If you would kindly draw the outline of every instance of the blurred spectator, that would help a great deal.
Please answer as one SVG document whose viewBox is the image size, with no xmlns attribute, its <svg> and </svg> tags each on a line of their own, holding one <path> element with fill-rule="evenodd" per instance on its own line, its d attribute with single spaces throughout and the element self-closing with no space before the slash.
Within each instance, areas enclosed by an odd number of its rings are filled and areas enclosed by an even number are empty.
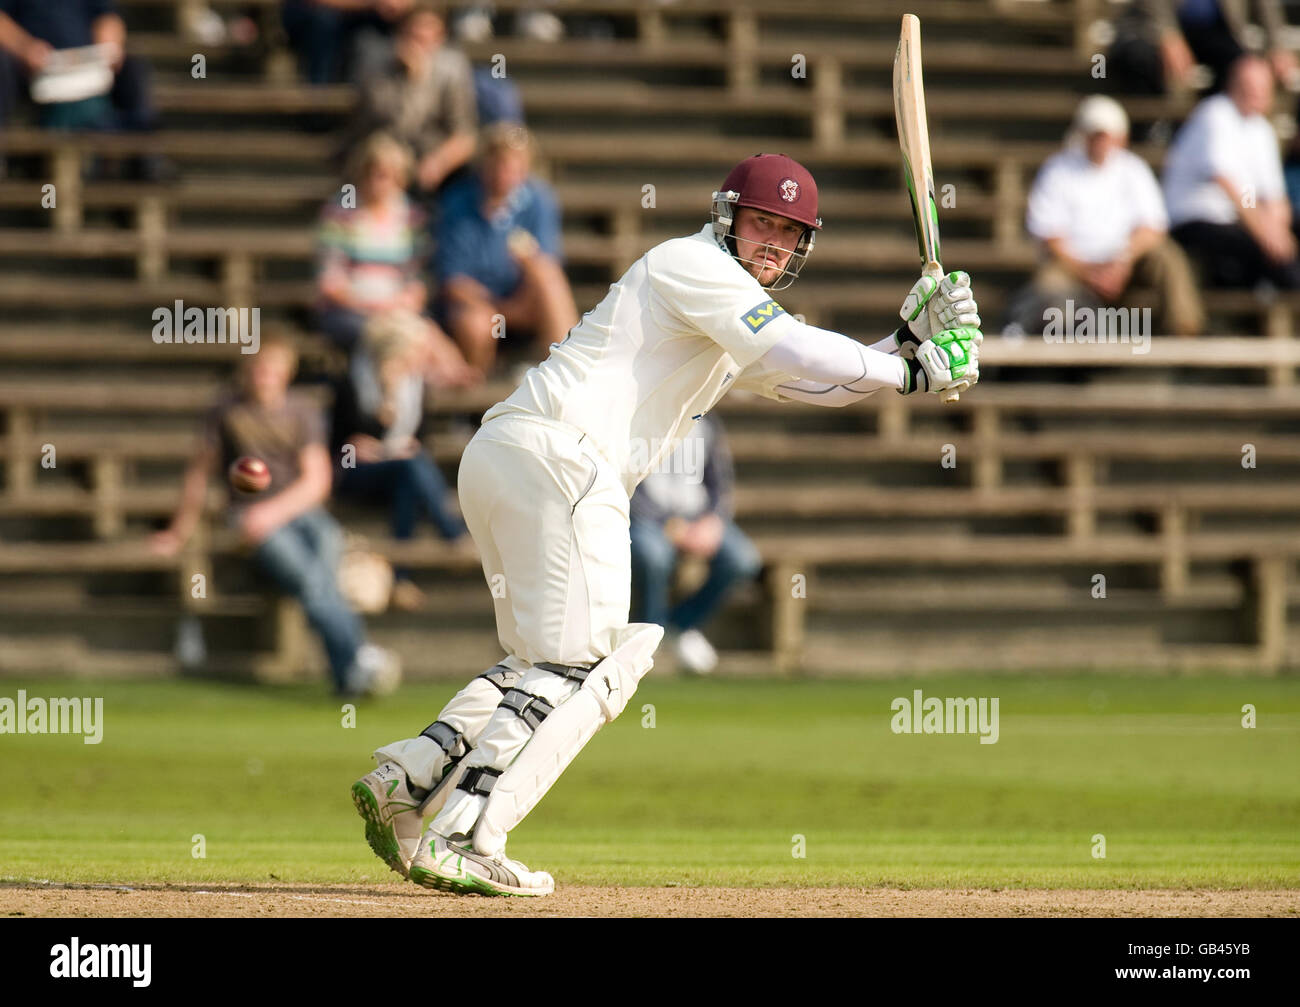
<svg viewBox="0 0 1300 1007">
<path fill-rule="evenodd" d="M 9 127 L 19 96 L 30 88 L 33 78 L 49 67 L 55 51 L 101 44 L 109 47 L 112 84 L 108 93 L 79 100 L 40 105 L 41 126 L 80 129 L 150 131 L 155 125 L 148 66 L 143 60 L 125 55 L 126 27 L 113 0 L 0 0 L 0 133 Z M 154 158 L 140 161 L 139 172 L 152 181 L 162 170 L 162 163 Z"/>
<path fill-rule="evenodd" d="M 304 76 L 314 85 L 337 83 L 346 79 L 355 82 L 362 82 L 391 57 L 393 28 L 411 9 L 413 0 L 283 0 L 282 21 L 291 46 L 298 54 Z"/>
<path fill-rule="evenodd" d="M 440 470 L 423 448 L 425 386 L 422 374 L 424 347 L 423 320 L 408 313 L 391 313 L 374 316 L 367 325 L 364 346 L 352 356 L 348 373 L 336 389 L 332 439 L 336 469 L 336 490 L 340 496 L 378 500 L 390 506 L 393 538 L 403 541 L 413 538 L 418 518 L 427 518 L 447 541 L 457 541 L 467 532 L 463 523 L 446 506 L 447 487 Z M 391 605 L 410 611 L 421 607 L 424 598 L 405 569 L 397 567 Z"/>
<path fill-rule="evenodd" d="M 1191 85 L 1196 64 L 1208 65 L 1213 74 L 1212 90 L 1222 90 L 1228 69 L 1248 48 L 1252 13 L 1264 30 L 1269 62 L 1280 83 L 1287 84 L 1296 71 L 1296 58 L 1286 47 L 1282 32 L 1286 25 L 1280 0 L 1132 0 L 1116 19 L 1116 38 L 1108 55 L 1108 77 L 1120 92 L 1134 94 L 1165 94 L 1169 90 Z"/>
<path fill-rule="evenodd" d="M 530 174 L 533 143 L 527 129 L 500 122 L 485 131 L 480 172 L 448 189 L 440 208 L 434 262 L 438 288 L 438 315 L 471 364 L 488 373 L 495 359 L 498 342 L 531 339 L 539 356 L 544 356 L 551 344 L 561 340 L 578 319 L 573 296 L 561 265 L 560 210 L 551 188 Z"/>
<path fill-rule="evenodd" d="M 633 593 L 637 606 L 631 621 L 656 623 L 665 627 L 680 666 L 697 673 L 709 673 L 717 664 L 717 653 L 699 628 L 717 611 L 733 585 L 756 577 L 762 565 L 756 548 L 732 520 L 734 475 L 731 456 L 721 424 L 709 415 L 700 420 L 676 449 L 640 485 L 630 502 Z M 696 556 L 709 562 L 707 580 L 692 594 L 670 608 L 670 588 L 680 555 Z"/>
<path fill-rule="evenodd" d="M 497 122 L 505 122 L 523 125 L 525 121 L 522 100 L 517 87 L 509 78 L 496 76 L 492 67 L 476 67 L 474 71 L 475 98 L 480 128 L 485 128 Z"/>
<path fill-rule="evenodd" d="M 175 555 L 190 537 L 201 518 L 208 480 L 213 473 L 225 473 L 236 459 L 248 455 L 263 461 L 271 473 L 270 487 L 257 495 L 234 494 L 229 503 L 226 522 L 239 530 L 257 569 L 281 590 L 299 600 L 325 648 L 336 690 L 342 695 L 390 691 L 401 677 L 395 656 L 366 642 L 364 626 L 340 594 L 336 576 L 343 543 L 340 528 L 323 508 L 331 490 L 331 468 L 322 413 L 310 400 L 288 389 L 298 360 L 291 343 L 268 333 L 257 354 L 245 356 L 239 387 L 220 401 L 208 417 L 199 447 L 186 472 L 180 505 L 168 529 L 153 536 L 152 549 L 166 555 Z"/>
<path fill-rule="evenodd" d="M 463 54 L 445 44 L 445 26 L 439 13 L 418 2 L 401 21 L 394 54 L 382 71 L 363 81 L 357 115 L 351 135 L 360 140 L 378 131 L 387 132 L 407 146 L 415 155 L 414 179 L 418 190 L 432 194 L 468 163 L 474 152 L 477 125 L 473 78 L 469 62 Z"/>
<path fill-rule="evenodd" d="M 1232 67 L 1227 93 L 1215 95 L 1201 102 L 1177 134 L 1167 156 L 1164 172 L 1164 190 L 1175 237 L 1201 269 L 1203 282 L 1219 287 L 1252 287 L 1264 279 L 1283 289 L 1300 289 L 1300 264 L 1296 262 L 1297 244 L 1291 229 L 1291 208 L 1285 189 L 1277 138 L 1266 115 L 1273 102 L 1273 79 L 1268 64 L 1259 57 L 1245 56 Z"/>
<path fill-rule="evenodd" d="M 426 266 L 424 217 L 405 194 L 412 159 L 405 147 L 388 135 L 375 134 L 357 151 L 349 177 L 356 188 L 355 206 L 329 203 L 322 213 L 319 246 L 317 327 L 348 354 L 358 346 L 367 322 L 377 314 L 394 311 L 422 312 L 428 291 L 422 277 Z M 479 379 L 459 351 L 434 323 L 424 319 L 430 377 L 437 385 L 464 385 Z"/>
<path fill-rule="evenodd" d="M 1106 96 L 1092 96 L 1080 102 L 1065 149 L 1049 158 L 1036 177 L 1029 196 L 1026 225 L 1029 233 L 1043 244 L 1046 259 L 1036 273 L 1029 292 L 1018 296 L 1014 319 L 1028 332 L 1042 332 L 1045 309 L 1072 299 L 1076 305 L 1115 306 L 1135 285 L 1156 287 L 1161 331 L 1183 336 L 1200 334 L 1204 321 L 1200 298 L 1186 256 L 1168 236 L 1168 221 L 1159 185 L 1147 163 L 1126 148 L 1129 122 L 1121 105 Z"/>
</svg>

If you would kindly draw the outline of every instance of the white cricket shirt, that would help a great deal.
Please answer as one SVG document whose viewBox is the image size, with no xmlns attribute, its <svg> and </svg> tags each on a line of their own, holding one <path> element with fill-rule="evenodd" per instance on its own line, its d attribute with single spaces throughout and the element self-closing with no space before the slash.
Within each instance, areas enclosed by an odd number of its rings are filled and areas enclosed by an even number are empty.
<svg viewBox="0 0 1300 1007">
<path fill-rule="evenodd" d="M 1037 174 L 1029 195 L 1026 226 L 1031 235 L 1041 240 L 1062 238 L 1070 255 L 1087 263 L 1111 262 L 1124 251 L 1133 232 L 1140 227 L 1167 231 L 1169 224 L 1159 186 L 1148 164 L 1126 148 L 1113 149 L 1102 165 L 1095 165 L 1081 148 L 1070 147 L 1050 157 Z"/>
<path fill-rule="evenodd" d="M 717 240 L 708 224 L 699 233 L 661 243 L 636 261 L 542 362 L 528 371 L 516 392 L 484 413 L 484 422 L 509 412 L 549 417 L 582 430 L 620 474 L 629 497 L 639 483 L 739 378 L 742 373 L 797 324 Z M 764 385 L 775 380 L 764 374 Z"/>
<path fill-rule="evenodd" d="M 1285 189 L 1277 138 L 1268 119 L 1261 115 L 1244 118 L 1227 94 L 1218 94 L 1201 102 L 1175 137 L 1166 158 L 1163 177 L 1165 195 L 1170 217 L 1175 226 L 1192 220 L 1229 225 L 1238 220 L 1238 210 L 1232 199 L 1213 181 L 1216 176 L 1227 177 L 1244 195 L 1253 192 L 1257 205 L 1284 197 Z"/>
</svg>

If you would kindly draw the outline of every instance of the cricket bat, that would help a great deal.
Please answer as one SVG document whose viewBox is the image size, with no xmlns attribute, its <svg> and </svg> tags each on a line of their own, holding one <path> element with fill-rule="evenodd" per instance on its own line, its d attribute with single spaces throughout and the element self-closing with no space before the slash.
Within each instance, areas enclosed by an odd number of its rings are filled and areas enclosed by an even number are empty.
<svg viewBox="0 0 1300 1007">
<path fill-rule="evenodd" d="M 893 66 L 893 89 L 896 123 L 902 158 L 904 179 L 911 203 L 923 274 L 938 280 L 944 272 L 941 262 L 935 185 L 931 159 L 922 70 L 919 17 L 906 13 L 902 19 L 899 42 Z M 959 394 L 951 390 L 942 394 L 944 402 L 957 401 Z M 928 308 L 931 312 L 932 329 L 937 332 L 940 326 L 934 309 Z"/>
</svg>

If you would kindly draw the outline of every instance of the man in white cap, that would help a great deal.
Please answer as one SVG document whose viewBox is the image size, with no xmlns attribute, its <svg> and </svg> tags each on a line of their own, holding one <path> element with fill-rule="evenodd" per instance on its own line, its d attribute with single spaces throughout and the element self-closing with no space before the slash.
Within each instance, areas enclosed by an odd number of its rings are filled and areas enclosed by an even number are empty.
<svg viewBox="0 0 1300 1007">
<path fill-rule="evenodd" d="M 1083 99 L 1078 108 L 1064 149 L 1050 158 L 1039 171 L 1030 192 L 1026 225 L 1030 234 L 1041 242 L 1044 259 L 1034 278 L 1031 297 L 1036 310 L 1019 310 L 1017 319 L 1030 331 L 1043 328 L 1043 309 L 1069 299 L 1082 306 L 1117 305 L 1134 286 L 1156 289 L 1160 332 L 1186 336 L 1200 334 L 1204 324 L 1202 304 L 1185 254 L 1168 236 L 1168 220 L 1159 185 L 1149 166 L 1127 148 L 1129 125 L 1125 110 L 1113 99 L 1098 95 Z"/>
</svg>

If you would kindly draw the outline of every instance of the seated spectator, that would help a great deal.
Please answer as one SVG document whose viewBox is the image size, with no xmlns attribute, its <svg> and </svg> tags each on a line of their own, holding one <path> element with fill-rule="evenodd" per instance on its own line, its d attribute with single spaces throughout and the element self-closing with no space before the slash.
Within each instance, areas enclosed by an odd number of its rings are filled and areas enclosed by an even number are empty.
<svg viewBox="0 0 1300 1007">
<path fill-rule="evenodd" d="M 1265 27 L 1269 61 L 1280 84 L 1288 84 L 1296 69 L 1296 58 L 1286 46 L 1283 31 L 1286 25 L 1280 0 L 1131 0 L 1115 20 L 1116 37 L 1108 54 L 1107 78 L 1119 92 L 1130 94 L 1161 94 L 1191 85 L 1197 63 L 1206 65 L 1213 74 L 1212 92 L 1224 88 L 1228 69 L 1245 51 L 1251 13 Z"/>
<path fill-rule="evenodd" d="M 396 25 L 411 8 L 414 0 L 283 0 L 282 21 L 291 46 L 298 55 L 303 74 L 312 85 L 326 85 L 347 80 L 357 83 L 365 80 L 392 56 L 392 36 Z"/>
<path fill-rule="evenodd" d="M 1203 282 L 1220 287 L 1252 287 L 1265 280 L 1282 289 L 1300 289 L 1296 239 L 1291 231 L 1291 210 L 1285 189 L 1277 138 L 1266 115 L 1273 101 L 1273 78 L 1265 60 L 1249 55 L 1233 66 L 1227 92 L 1202 100 L 1175 137 L 1164 164 L 1164 190 L 1175 237 L 1201 269 Z"/>
<path fill-rule="evenodd" d="M 521 125 L 525 122 L 522 99 L 514 82 L 507 77 L 497 77 L 493 67 L 475 67 L 473 74 L 476 104 L 480 129 L 484 129 L 498 122 L 506 122 Z"/>
<path fill-rule="evenodd" d="M 434 262 L 438 288 L 438 315 L 471 364 L 486 372 L 492 368 L 499 343 L 518 345 L 531 340 L 536 356 L 543 356 L 579 320 L 572 293 L 561 264 L 559 205 L 549 187 L 530 175 L 533 142 L 525 128 L 501 122 L 485 131 L 480 172 L 448 190 L 440 208 Z"/>
<path fill-rule="evenodd" d="M 1085 99 L 1078 108 L 1066 148 L 1048 159 L 1035 178 L 1028 200 L 1027 231 L 1042 243 L 1044 258 L 1028 292 L 1016 297 L 1015 320 L 1028 332 L 1041 332 L 1047 307 L 1060 307 L 1067 298 L 1079 306 L 1117 306 L 1135 285 L 1156 287 L 1160 314 L 1159 331 L 1182 336 L 1198 335 L 1205 326 L 1201 301 L 1185 254 L 1168 236 L 1168 222 L 1160 189 L 1150 166 L 1126 148 L 1129 121 L 1122 107 L 1109 97 L 1095 96 Z"/>
<path fill-rule="evenodd" d="M 445 44 L 445 26 L 439 13 L 419 2 L 401 20 L 394 55 L 382 70 L 362 83 L 356 119 L 349 135 L 358 140 L 383 130 L 407 146 L 415 155 L 414 179 L 417 190 L 432 195 L 469 162 L 474 152 L 477 123 L 471 67 L 465 55 Z"/>
<path fill-rule="evenodd" d="M 1197 62 L 1204 64 L 1213 72 L 1212 91 L 1226 89 L 1230 69 L 1250 48 L 1248 34 L 1252 18 L 1265 29 L 1266 58 L 1278 82 L 1288 85 L 1297 69 L 1296 56 L 1287 48 L 1283 33 L 1287 25 L 1280 0 L 1182 0 L 1175 4 L 1178 25 Z M 1175 0 L 1164 0 L 1165 5 Z"/>
<path fill-rule="evenodd" d="M 717 653 L 700 629 L 719 608 L 729 590 L 738 583 L 754 578 L 762 566 L 757 549 L 731 519 L 734 476 L 731 457 L 720 422 L 705 416 L 667 459 L 640 485 L 630 501 L 633 621 L 664 625 L 681 668 L 705 675 L 717 665 Z M 680 555 L 694 555 L 709 562 L 708 578 L 694 593 L 670 608 L 670 588 Z"/>
<path fill-rule="evenodd" d="M 336 388 L 333 433 L 336 492 L 341 496 L 383 501 L 390 509 L 393 538 L 404 541 L 413 538 L 418 518 L 427 518 L 445 540 L 456 541 L 466 534 L 465 524 L 446 508 L 447 487 L 440 470 L 423 447 L 425 385 L 422 374 L 424 347 L 423 320 L 409 313 L 396 312 L 374 316 L 368 323 L 363 347 L 352 356 L 348 374 Z M 391 603 L 396 609 L 413 610 L 422 606 L 423 597 L 407 570 L 397 567 Z"/>
<path fill-rule="evenodd" d="M 334 343 L 350 354 L 358 345 L 367 322 L 378 314 L 394 311 L 421 312 L 425 306 L 427 290 L 423 281 L 425 232 L 424 215 L 412 205 L 404 190 L 412 162 L 406 147 L 384 134 L 375 134 L 359 151 L 348 174 L 355 182 L 355 205 L 330 202 L 322 213 L 316 325 Z M 480 375 L 467 365 L 458 349 L 432 321 L 424 319 L 431 380 L 438 386 L 465 385 L 479 380 Z"/>
<path fill-rule="evenodd" d="M 344 695 L 385 692 L 395 687 L 401 675 L 395 656 L 366 642 L 364 625 L 339 592 L 336 575 L 342 549 L 342 532 L 324 508 L 331 490 L 331 468 L 322 413 L 309 400 L 288 389 L 298 360 L 290 341 L 267 334 L 257 354 L 244 357 L 239 387 L 220 401 L 208 417 L 200 445 L 187 470 L 180 505 L 169 527 L 152 538 L 153 550 L 174 556 L 191 536 L 201 517 L 209 476 L 226 473 L 235 460 L 246 455 L 263 460 L 272 476 L 269 487 L 258 495 L 234 494 L 229 503 L 226 522 L 239 530 L 257 569 L 282 591 L 298 600 L 324 645 L 336 691 Z"/>
<path fill-rule="evenodd" d="M 20 95 L 28 92 L 33 79 L 48 67 L 55 51 L 95 45 L 109 46 L 112 84 L 107 94 L 72 101 L 40 105 L 39 121 L 43 127 L 137 131 L 150 131 L 156 125 L 147 63 L 125 53 L 127 30 L 113 0 L 0 0 L 0 133 L 9 128 Z M 154 181 L 164 166 L 156 159 L 147 159 L 139 163 L 139 173 Z"/>
</svg>

